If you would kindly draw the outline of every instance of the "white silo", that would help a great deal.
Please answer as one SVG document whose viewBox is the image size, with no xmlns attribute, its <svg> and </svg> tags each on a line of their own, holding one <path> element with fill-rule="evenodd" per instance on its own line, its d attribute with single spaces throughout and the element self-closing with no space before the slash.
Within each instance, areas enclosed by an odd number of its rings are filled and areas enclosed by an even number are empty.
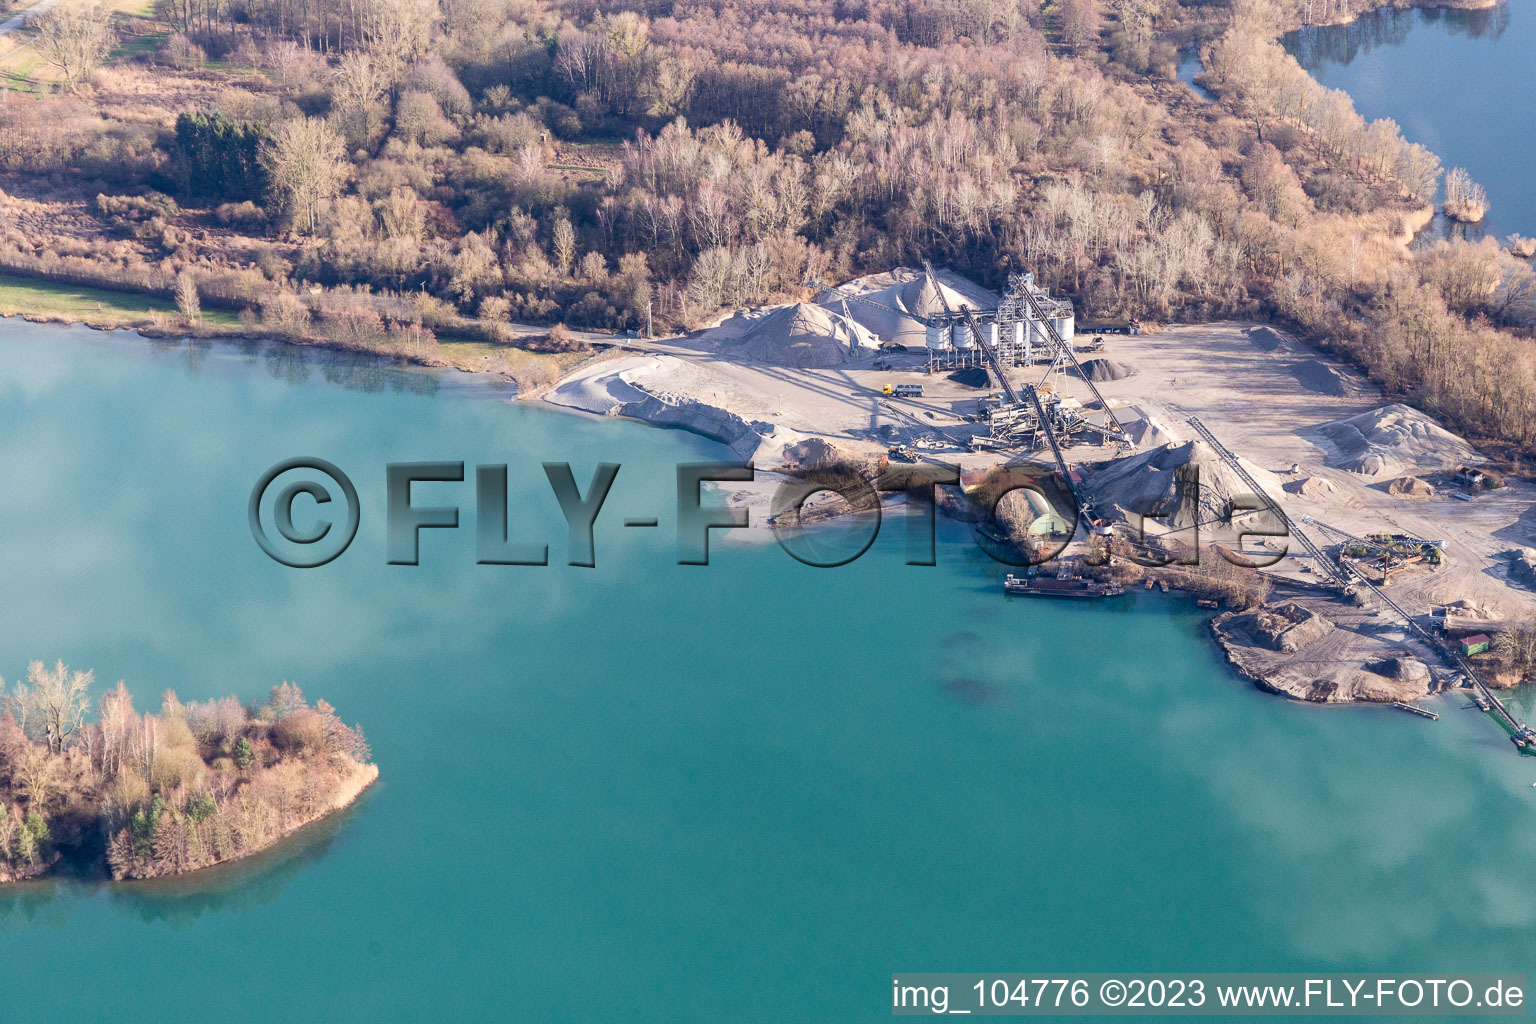
<svg viewBox="0 0 1536 1024">
<path fill-rule="evenodd" d="M 1013 343 L 1015 350 L 1015 358 L 1021 359 L 1026 365 L 1032 362 L 1033 336 L 1026 320 L 1015 320 L 1012 325 Z"/>
<path fill-rule="evenodd" d="M 932 352 L 948 351 L 953 345 L 952 328 L 948 325 L 937 325 L 930 322 L 926 328 L 926 346 Z"/>
</svg>

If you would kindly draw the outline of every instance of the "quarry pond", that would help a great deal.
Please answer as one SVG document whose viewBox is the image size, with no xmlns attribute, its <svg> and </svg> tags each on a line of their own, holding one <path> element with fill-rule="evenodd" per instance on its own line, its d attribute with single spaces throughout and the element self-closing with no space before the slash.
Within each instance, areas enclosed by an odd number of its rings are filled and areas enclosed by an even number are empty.
<svg viewBox="0 0 1536 1024">
<path fill-rule="evenodd" d="M 177 990 L 192 971 L 210 991 L 243 991 L 281 979 L 285 1018 L 463 1017 L 516 1008 L 534 1020 L 711 1020 L 800 1018 L 785 990 L 813 994 L 819 1019 L 884 1019 L 893 969 L 1006 961 L 1069 970 L 1453 970 L 1521 971 L 1536 955 L 1534 765 L 1456 695 L 1431 700 L 1437 723 L 1377 708 L 1318 708 L 1261 694 L 1229 673 L 1190 604 L 1152 592 L 1086 608 L 1004 599 L 1002 573 L 957 528 L 941 525 L 936 567 L 906 566 L 901 531 L 885 531 L 867 556 L 841 569 L 811 569 L 777 548 L 716 532 L 709 566 L 677 566 L 672 527 L 676 462 L 731 458 L 726 448 L 686 433 L 517 406 L 497 383 L 276 346 L 181 343 L 0 321 L 1 571 L 10 580 L 0 670 L 10 680 L 34 657 L 59 658 L 145 693 L 256 698 L 284 678 L 325 694 L 365 724 L 383 779 L 350 809 L 249 862 L 176 881 L 116 885 L 60 878 L 0 888 L 0 989 L 50 977 L 36 1020 L 91 1019 L 111 998 L 118 1019 L 158 1019 L 163 1007 L 121 992 Z M 384 463 L 431 457 L 513 464 L 512 488 L 548 496 L 537 461 L 569 461 L 580 481 L 601 461 L 623 466 L 597 528 L 597 568 L 565 566 L 565 526 L 554 500 L 520 502 L 519 532 L 551 542 L 547 567 L 476 566 L 470 485 L 420 485 L 422 500 L 465 505 L 465 529 L 424 531 L 420 566 L 387 566 L 382 516 L 366 516 L 348 553 L 319 570 L 288 570 L 256 549 L 244 513 L 251 484 L 269 465 L 298 454 L 326 458 L 354 476 L 366 510 L 383 507 Z M 662 530 L 625 530 L 623 517 L 661 514 Z M 1511 702 L 1530 717 L 1529 692 Z"/>
<path fill-rule="evenodd" d="M 1284 47 L 1323 85 L 1347 91 L 1359 112 L 1368 119 L 1393 118 L 1407 139 L 1427 146 L 1440 157 L 1446 169 L 1460 166 L 1486 188 L 1491 206 L 1487 219 L 1475 225 L 1452 225 L 1437 217 L 1438 232 L 1454 231 L 1474 239 L 1481 236 L 1536 235 L 1536 200 L 1528 186 L 1528 170 L 1536 156 L 1536 134 L 1523 108 L 1536 89 L 1536 65 L 1529 57 L 1536 45 L 1536 13 L 1526 4 L 1504 3 L 1480 11 L 1423 7 L 1378 9 L 1344 25 L 1306 28 L 1284 36 Z"/>
</svg>

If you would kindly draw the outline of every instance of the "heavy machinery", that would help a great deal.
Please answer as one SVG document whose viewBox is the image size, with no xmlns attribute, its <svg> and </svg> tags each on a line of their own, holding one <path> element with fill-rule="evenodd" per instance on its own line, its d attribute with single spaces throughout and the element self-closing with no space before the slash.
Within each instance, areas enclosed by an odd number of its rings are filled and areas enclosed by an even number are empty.
<svg viewBox="0 0 1536 1024">
<path fill-rule="evenodd" d="M 1380 585 L 1386 587 L 1393 577 L 1411 565 L 1421 563 L 1437 566 L 1442 562 L 1444 554 L 1440 544 L 1405 535 L 1378 533 L 1362 538 L 1308 516 L 1301 516 L 1299 520 L 1335 538 L 1339 545 L 1339 560 L 1353 562 L 1358 568 L 1374 570 L 1380 574 Z"/>
</svg>

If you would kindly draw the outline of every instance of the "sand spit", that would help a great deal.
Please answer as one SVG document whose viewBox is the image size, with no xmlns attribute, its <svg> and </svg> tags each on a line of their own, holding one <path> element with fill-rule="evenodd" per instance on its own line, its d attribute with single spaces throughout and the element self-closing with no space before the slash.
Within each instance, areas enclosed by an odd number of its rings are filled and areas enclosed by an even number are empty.
<svg viewBox="0 0 1536 1024">
<path fill-rule="evenodd" d="M 584 368 L 542 396 L 545 403 L 601 416 L 618 416 L 687 430 L 727 445 L 740 457 L 749 458 L 759 449 L 765 436 L 775 433 L 775 425 L 759 420 L 750 420 L 718 403 L 697 397 L 696 390 L 701 385 L 716 384 L 716 391 L 729 389 L 728 382 L 710 380 L 707 372 L 672 356 L 638 356 L 600 362 Z M 691 384 L 689 392 L 680 391 L 678 384 Z"/>
</svg>

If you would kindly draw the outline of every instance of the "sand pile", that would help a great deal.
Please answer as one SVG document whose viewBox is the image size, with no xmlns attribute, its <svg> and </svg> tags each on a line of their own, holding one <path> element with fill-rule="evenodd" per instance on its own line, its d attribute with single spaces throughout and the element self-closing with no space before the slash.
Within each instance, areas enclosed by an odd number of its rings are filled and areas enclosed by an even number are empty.
<svg viewBox="0 0 1536 1024">
<path fill-rule="evenodd" d="M 1333 396 L 1341 396 L 1346 393 L 1345 378 L 1337 368 L 1319 359 L 1311 359 L 1294 364 L 1291 369 L 1298 381 L 1305 387 L 1315 392 Z"/>
<path fill-rule="evenodd" d="M 1526 548 L 1520 548 L 1511 551 L 1511 577 L 1518 582 L 1528 587 L 1536 588 L 1536 549 Z"/>
<path fill-rule="evenodd" d="M 1292 602 L 1263 607 L 1251 613 L 1249 628 L 1272 649 L 1285 653 L 1293 653 L 1309 646 L 1333 631 L 1334 627 L 1332 622 Z"/>
<path fill-rule="evenodd" d="M 1131 368 L 1120 363 L 1104 358 L 1093 358 L 1081 363 L 1082 376 L 1086 379 L 1097 383 L 1118 380 L 1131 376 L 1135 371 Z"/>
<path fill-rule="evenodd" d="M 1148 520 L 1146 525 L 1149 535 L 1187 527 L 1225 513 L 1234 498 L 1251 505 L 1249 487 L 1201 441 L 1191 441 L 1181 445 L 1167 444 L 1137 456 L 1112 462 L 1088 481 L 1102 511 L 1116 510 L 1122 515 L 1161 515 L 1161 521 Z M 1280 493 L 1280 484 L 1273 474 L 1245 462 L 1245 469 L 1272 495 Z"/>
<path fill-rule="evenodd" d="M 1252 327 L 1246 332 L 1250 341 L 1265 351 L 1272 351 L 1280 346 L 1284 340 L 1282 336 L 1272 328 L 1266 326 Z"/>
<path fill-rule="evenodd" d="M 854 321 L 822 307 L 803 303 L 797 303 L 776 309 L 753 320 L 741 335 L 740 352 L 747 358 L 772 365 L 802 368 L 823 368 L 841 365 L 877 348 L 879 342 Z"/>
<path fill-rule="evenodd" d="M 1439 426 L 1433 419 L 1405 404 L 1393 404 L 1349 418 L 1320 425 L 1318 431 L 1336 451 L 1327 464 L 1367 476 L 1383 476 L 1421 468 L 1436 469 L 1478 459 L 1476 454 L 1463 439 Z"/>
<path fill-rule="evenodd" d="M 1170 443 L 1173 439 L 1159 420 L 1139 407 L 1131 407 L 1127 409 L 1116 410 L 1117 417 L 1122 423 L 1131 442 L 1138 448 L 1152 448 Z"/>
<path fill-rule="evenodd" d="M 978 309 L 995 307 L 998 296 L 950 272 L 937 271 L 940 281 L 937 288 L 923 271 L 902 267 L 889 273 L 854 280 L 820 295 L 817 300 L 823 307 L 848 316 L 883 342 L 919 349 L 926 348 L 926 327 L 917 318 L 943 313 L 946 307 L 957 312 L 963 305 Z M 860 302 L 855 296 L 868 300 Z"/>
<path fill-rule="evenodd" d="M 1285 490 L 1298 496 L 1315 499 L 1319 499 L 1334 494 L 1336 489 L 1332 482 L 1322 477 L 1311 476 L 1285 484 Z"/>
<path fill-rule="evenodd" d="M 1387 488 L 1387 492 L 1395 496 L 1411 500 L 1426 500 L 1435 494 L 1434 486 L 1419 478 L 1411 475 L 1397 478 L 1391 481 Z"/>
<path fill-rule="evenodd" d="M 803 469 L 815 471 L 837 468 L 843 466 L 864 464 L 867 460 L 853 449 L 838 445 L 821 438 L 814 437 L 786 447 L 783 452 L 784 458 Z"/>
</svg>

